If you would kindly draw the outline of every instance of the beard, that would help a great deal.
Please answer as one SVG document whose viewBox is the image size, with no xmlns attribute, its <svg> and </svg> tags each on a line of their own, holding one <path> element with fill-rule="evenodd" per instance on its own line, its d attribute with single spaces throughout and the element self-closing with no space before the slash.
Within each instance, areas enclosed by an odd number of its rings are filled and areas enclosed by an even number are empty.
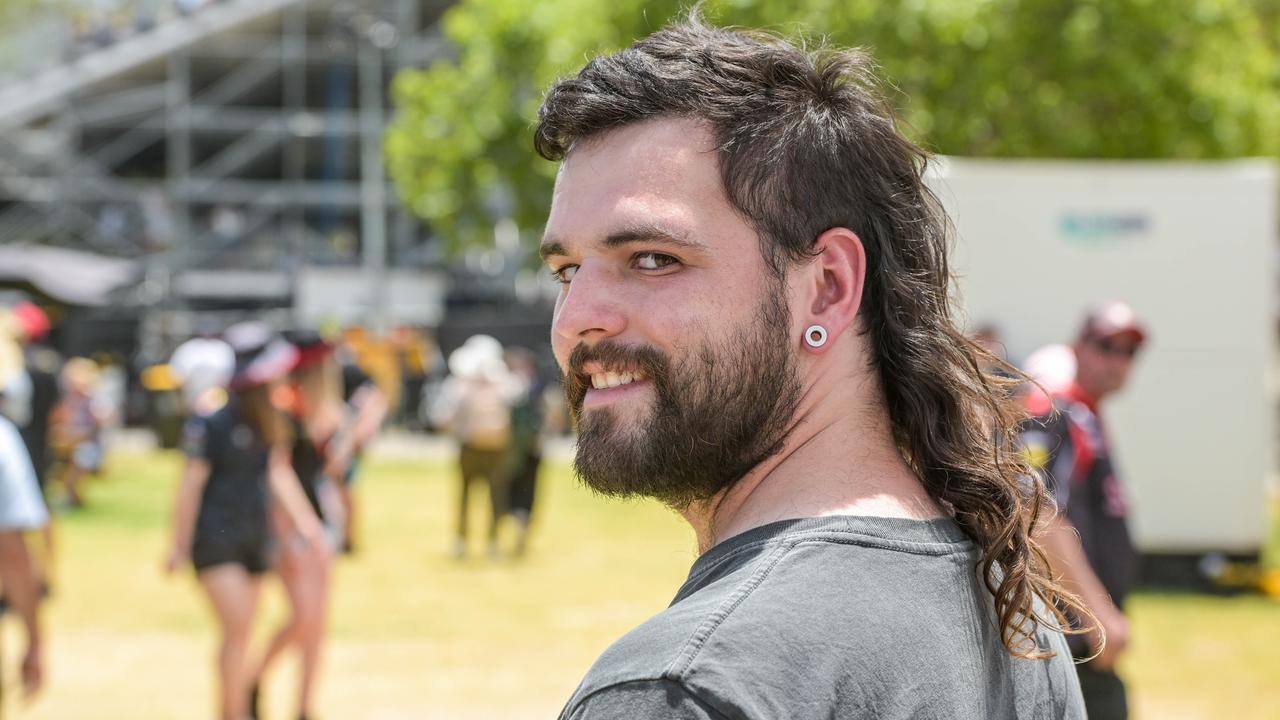
<svg viewBox="0 0 1280 720">
<path fill-rule="evenodd" d="M 650 346 L 625 346 L 607 340 L 591 347 L 580 344 L 572 351 L 565 379 L 566 400 L 579 436 L 574 470 L 589 487 L 604 495 L 618 497 L 651 497 L 677 508 L 713 497 L 780 450 L 789 434 L 801 392 L 794 366 L 789 328 L 790 318 L 782 292 L 768 292 L 755 318 L 717 344 L 706 344 L 676 362 Z M 654 399 L 647 413 L 625 414 L 610 405 L 583 414 L 583 401 L 592 381 L 582 371 L 583 364 L 592 362 L 642 372 L 652 384 Z"/>
</svg>

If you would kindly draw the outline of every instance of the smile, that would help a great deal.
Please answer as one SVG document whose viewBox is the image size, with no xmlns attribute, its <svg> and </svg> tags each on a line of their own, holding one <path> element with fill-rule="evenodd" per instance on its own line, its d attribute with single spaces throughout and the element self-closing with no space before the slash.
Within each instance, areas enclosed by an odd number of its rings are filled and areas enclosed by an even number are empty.
<svg viewBox="0 0 1280 720">
<path fill-rule="evenodd" d="M 582 409 L 586 411 L 623 401 L 633 395 L 642 395 L 650 384 L 646 375 L 636 372 L 608 373 L 591 373 L 591 386 L 584 395 Z"/>
<path fill-rule="evenodd" d="M 598 390 L 618 387 L 646 379 L 645 374 L 638 372 L 624 372 L 620 373 L 610 372 L 605 373 L 595 373 L 590 376 L 593 388 Z"/>
</svg>

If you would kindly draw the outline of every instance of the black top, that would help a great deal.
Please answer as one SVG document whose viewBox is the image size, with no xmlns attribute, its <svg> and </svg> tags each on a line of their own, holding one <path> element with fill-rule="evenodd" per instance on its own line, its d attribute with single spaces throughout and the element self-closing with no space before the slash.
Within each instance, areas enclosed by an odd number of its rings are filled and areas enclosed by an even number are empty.
<svg viewBox="0 0 1280 720">
<path fill-rule="evenodd" d="M 233 401 L 210 416 L 196 416 L 187 421 L 184 429 L 183 448 L 186 456 L 208 460 L 211 472 L 204 487 L 195 535 L 207 537 L 223 534 L 265 534 L 267 527 L 267 498 L 266 477 L 270 451 L 238 413 Z"/>
<path fill-rule="evenodd" d="M 30 402 L 30 415 L 26 424 L 19 428 L 33 465 L 38 483 L 44 487 L 50 460 L 48 438 L 50 417 L 60 398 L 57 370 L 58 358 L 52 351 L 27 348 L 26 353 L 26 369 L 31 381 L 32 391 Z"/>
<path fill-rule="evenodd" d="M 1124 490 L 1117 475 L 1113 453 L 1098 414 L 1081 400 L 1058 396 L 1054 401 L 1055 412 L 1030 422 L 1023 433 L 1023 441 L 1030 459 L 1039 469 L 1059 508 L 1079 533 L 1085 555 L 1098 578 L 1119 608 L 1123 608 L 1134 579 L 1137 557 L 1128 526 L 1128 508 Z"/>
<path fill-rule="evenodd" d="M 341 366 L 343 385 L 343 398 L 345 403 L 349 404 L 357 391 L 362 387 L 373 382 L 371 376 L 366 373 L 357 365 L 353 363 L 346 363 Z"/>
<path fill-rule="evenodd" d="M 977 549 L 952 520 L 915 521 L 903 519 L 835 516 L 775 522 L 726 539 L 697 560 L 670 607 L 611 646 L 598 660 L 562 712 L 561 720 L 738 719 L 811 718 L 872 719 L 943 718 L 968 720 L 1085 718 L 1072 658 L 1060 633 L 1041 626 L 1036 644 L 1055 653 L 1050 660 L 1016 659 L 1005 650 L 995 618 L 993 599 L 976 572 Z"/>
<path fill-rule="evenodd" d="M 291 418 L 294 442 L 292 450 L 292 466 L 317 517 L 323 518 L 318 490 L 321 480 L 325 460 L 322 450 L 314 443 L 300 419 Z"/>
</svg>

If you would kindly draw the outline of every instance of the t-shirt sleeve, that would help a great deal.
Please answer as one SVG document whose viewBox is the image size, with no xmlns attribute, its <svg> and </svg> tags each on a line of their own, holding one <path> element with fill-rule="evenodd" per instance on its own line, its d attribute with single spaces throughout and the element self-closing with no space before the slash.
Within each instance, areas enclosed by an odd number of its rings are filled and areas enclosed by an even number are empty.
<svg viewBox="0 0 1280 720">
<path fill-rule="evenodd" d="M 6 419 L 0 417 L 0 531 L 29 530 L 44 527 L 47 523 L 47 513 L 26 448 L 16 428 Z"/>
<path fill-rule="evenodd" d="M 561 720 L 727 720 L 727 716 L 719 713 L 692 693 L 681 683 L 665 679 L 632 681 L 609 686 L 582 698 L 562 713 Z"/>
<path fill-rule="evenodd" d="M 1075 450 L 1072 445 L 1071 435 L 1066 425 L 1068 421 L 1063 412 L 1055 413 L 1029 421 L 1024 425 L 1021 435 L 1022 448 L 1028 461 L 1039 473 L 1060 511 L 1065 511 L 1070 500 L 1071 482 L 1070 475 L 1074 465 Z"/>
<path fill-rule="evenodd" d="M 181 442 L 181 447 L 185 456 L 192 459 L 209 459 L 209 424 L 206 418 L 199 417 L 192 417 L 185 422 Z"/>
</svg>

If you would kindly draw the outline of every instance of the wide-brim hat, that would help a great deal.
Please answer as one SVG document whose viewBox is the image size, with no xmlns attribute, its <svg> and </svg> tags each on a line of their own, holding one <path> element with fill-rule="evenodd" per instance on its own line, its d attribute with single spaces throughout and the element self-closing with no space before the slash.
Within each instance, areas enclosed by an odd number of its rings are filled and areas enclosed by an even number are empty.
<svg viewBox="0 0 1280 720">
<path fill-rule="evenodd" d="M 507 371 L 503 348 L 500 342 L 491 336 L 483 335 L 476 335 L 471 337 L 460 347 L 452 352 L 448 359 L 448 366 L 451 374 L 463 379 L 496 379 Z"/>
<path fill-rule="evenodd" d="M 333 343 L 328 342 L 320 333 L 310 330 L 292 330 L 284 334 L 285 339 L 293 345 L 298 351 L 293 370 L 299 370 L 314 366 L 334 354 L 336 347 Z"/>
<path fill-rule="evenodd" d="M 298 350 L 266 324 L 258 321 L 248 321 L 231 326 L 224 334 L 224 339 L 232 348 L 235 353 L 235 368 L 228 385 L 228 390 L 239 391 L 266 384 L 286 376 L 293 368 L 297 360 Z"/>
</svg>

